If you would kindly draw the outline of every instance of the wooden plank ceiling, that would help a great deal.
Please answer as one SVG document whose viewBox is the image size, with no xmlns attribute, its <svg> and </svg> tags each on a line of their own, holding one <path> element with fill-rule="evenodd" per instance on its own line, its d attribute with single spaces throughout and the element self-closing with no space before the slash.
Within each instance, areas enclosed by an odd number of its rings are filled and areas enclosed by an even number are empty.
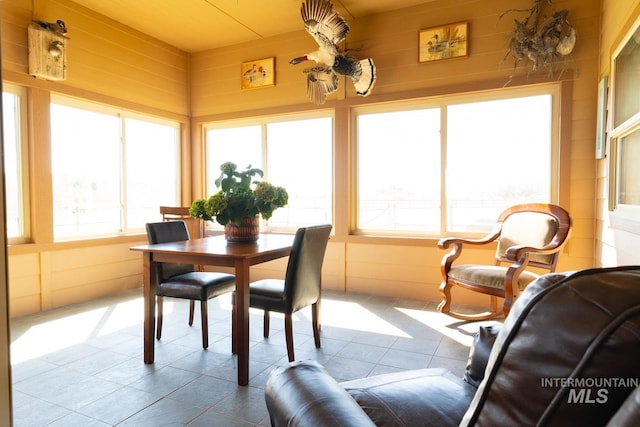
<svg viewBox="0 0 640 427">
<path fill-rule="evenodd" d="M 187 52 L 195 52 L 257 40 L 303 29 L 300 14 L 300 7 L 302 0 L 121 0 L 74 0 L 72 1 Z M 349 23 L 361 17 L 429 2 L 434 0 L 333 0 L 334 7 Z"/>
</svg>

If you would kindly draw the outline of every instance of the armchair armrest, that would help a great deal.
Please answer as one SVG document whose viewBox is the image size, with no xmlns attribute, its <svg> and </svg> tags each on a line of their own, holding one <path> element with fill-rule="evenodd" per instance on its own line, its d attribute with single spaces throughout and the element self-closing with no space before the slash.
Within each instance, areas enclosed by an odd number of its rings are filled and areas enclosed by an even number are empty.
<svg viewBox="0 0 640 427">
<path fill-rule="evenodd" d="M 328 373 L 321 365 L 314 361 L 309 361 L 294 362 L 285 367 L 275 369 L 270 375 L 266 385 L 265 398 L 271 421 L 273 427 L 287 426 L 292 427 L 299 426 L 338 427 L 351 425 L 368 426 L 375 425 L 358 404 Z"/>
<path fill-rule="evenodd" d="M 539 248 L 519 245 L 510 247 L 505 251 L 505 258 L 512 262 L 520 261 L 524 261 L 523 257 L 528 254 L 533 253 L 544 255 L 552 254 L 560 250 L 566 241 L 566 240 L 561 241 L 556 238 L 549 243 L 543 247 Z"/>
<path fill-rule="evenodd" d="M 490 243 L 496 240 L 500 235 L 502 225 L 501 223 L 493 229 L 489 234 L 480 238 L 474 238 L 447 237 L 441 238 L 438 242 L 438 247 L 442 249 L 447 249 L 449 246 L 454 245 L 470 244 L 471 245 L 482 245 Z"/>
<path fill-rule="evenodd" d="M 448 274 L 454 261 L 461 255 L 463 244 L 474 245 L 484 245 L 495 241 L 500 235 L 502 227 L 502 223 L 498 223 L 492 232 L 481 238 L 474 239 L 468 238 L 449 237 L 441 238 L 438 243 L 438 247 L 442 249 L 447 249 L 451 246 L 453 246 L 452 250 L 443 257 L 441 264 L 441 270 L 444 278 Z"/>
</svg>

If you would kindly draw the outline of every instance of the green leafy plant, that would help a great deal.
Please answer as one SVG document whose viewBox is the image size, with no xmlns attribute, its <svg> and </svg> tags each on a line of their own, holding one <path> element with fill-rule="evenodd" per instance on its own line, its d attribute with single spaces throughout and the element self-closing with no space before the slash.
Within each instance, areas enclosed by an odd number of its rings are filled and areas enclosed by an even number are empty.
<svg viewBox="0 0 640 427">
<path fill-rule="evenodd" d="M 263 181 L 259 181 L 256 177 L 262 178 L 264 174 L 261 169 L 248 167 L 243 171 L 238 171 L 237 165 L 231 162 L 225 162 L 220 166 L 221 174 L 214 182 L 220 190 L 208 198 L 195 200 L 190 207 L 190 215 L 195 218 L 200 218 L 206 221 L 216 220 L 219 224 L 226 225 L 230 220 L 239 226 L 243 218 L 250 218 L 260 214 L 267 221 L 276 209 L 285 206 L 288 202 L 288 194 L 285 189 Z"/>
</svg>

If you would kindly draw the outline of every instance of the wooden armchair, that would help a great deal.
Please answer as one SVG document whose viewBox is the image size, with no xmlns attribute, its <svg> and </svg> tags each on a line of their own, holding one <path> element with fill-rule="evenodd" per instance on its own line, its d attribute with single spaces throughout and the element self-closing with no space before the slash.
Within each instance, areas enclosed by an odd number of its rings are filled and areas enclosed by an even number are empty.
<svg viewBox="0 0 640 427">
<path fill-rule="evenodd" d="M 443 249 L 453 248 L 450 252 L 444 256 L 441 264 L 442 280 L 440 289 L 443 299 L 437 308 L 441 312 L 462 320 L 482 320 L 508 314 L 514 301 L 530 282 L 540 276 L 526 269 L 533 266 L 554 273 L 561 249 L 568 239 L 573 221 L 568 212 L 558 205 L 537 203 L 512 206 L 501 213 L 496 226 L 490 234 L 481 239 L 442 238 L 437 245 Z M 469 314 L 451 311 L 451 290 L 454 285 L 459 287 L 489 295 L 490 299 L 489 311 L 476 314 Z M 496 254 L 492 265 L 467 264 L 454 266 L 454 261 L 460 257 L 464 245 L 486 245 L 497 241 Z M 498 310 L 497 297 L 504 298 L 503 310 Z"/>
</svg>

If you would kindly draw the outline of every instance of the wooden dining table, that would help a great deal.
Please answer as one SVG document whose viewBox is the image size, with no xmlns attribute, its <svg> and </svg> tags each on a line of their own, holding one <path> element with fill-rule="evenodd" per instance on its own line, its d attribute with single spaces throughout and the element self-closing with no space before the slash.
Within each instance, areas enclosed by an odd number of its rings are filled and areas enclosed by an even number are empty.
<svg viewBox="0 0 640 427">
<path fill-rule="evenodd" d="M 238 385 L 247 385 L 249 381 L 249 298 L 250 266 L 289 256 L 292 246 L 294 236 L 281 234 L 261 234 L 257 241 L 250 243 L 228 243 L 222 235 L 169 243 L 134 246 L 130 250 L 142 252 L 143 260 L 144 308 L 144 362 L 148 364 L 154 363 L 154 342 L 156 315 L 156 263 L 165 262 L 227 267 L 233 267 L 235 271 L 236 308 L 237 312 L 235 329 L 237 346 L 238 368 Z"/>
</svg>

